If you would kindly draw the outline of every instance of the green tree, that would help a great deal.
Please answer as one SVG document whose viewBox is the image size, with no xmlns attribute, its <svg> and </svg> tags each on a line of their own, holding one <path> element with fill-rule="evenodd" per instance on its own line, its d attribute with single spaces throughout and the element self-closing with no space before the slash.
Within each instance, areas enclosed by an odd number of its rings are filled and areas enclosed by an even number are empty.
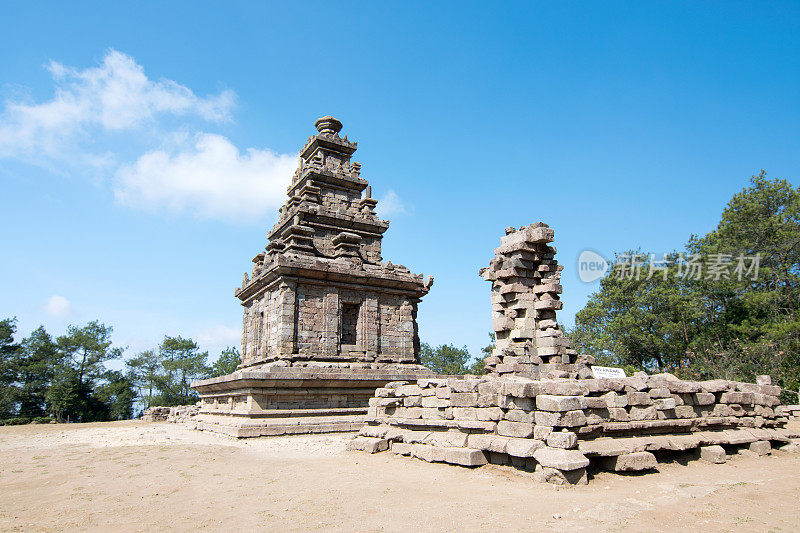
<svg viewBox="0 0 800 533">
<path fill-rule="evenodd" d="M 699 378 L 722 377 L 752 381 L 756 374 L 771 374 L 781 386 L 795 390 L 800 382 L 800 215 L 800 188 L 794 188 L 785 180 L 768 180 L 764 171 L 751 178 L 750 185 L 734 196 L 724 210 L 717 228 L 703 237 L 691 236 L 683 254 L 672 254 L 667 263 L 666 273 L 650 269 L 648 264 L 639 267 L 638 278 L 629 271 L 624 276 L 619 254 L 611 273 L 601 280 L 600 289 L 576 316 L 576 326 L 569 334 L 580 351 L 594 354 L 600 363 L 669 370 Z M 700 268 L 691 275 L 677 276 L 681 264 L 680 259 L 692 259 Z"/>
<path fill-rule="evenodd" d="M 131 377 L 118 371 L 107 371 L 104 376 L 104 382 L 95 388 L 93 396 L 107 408 L 106 418 L 112 420 L 121 420 L 133 418 L 133 405 L 136 395 Z"/>
<path fill-rule="evenodd" d="M 761 354 L 760 363 L 751 365 L 736 378 L 750 379 L 761 369 L 773 367 L 776 360 L 782 360 L 779 380 L 783 386 L 794 389 L 800 384 L 800 270 L 800 189 L 781 179 L 768 180 L 763 169 L 760 174 L 752 177 L 750 186 L 733 196 L 723 212 L 717 228 L 703 237 L 692 236 L 687 246 L 689 252 L 699 254 L 706 258 L 706 266 L 719 257 L 728 257 L 738 268 L 738 257 L 758 257 L 758 272 L 747 272 L 742 276 L 732 272 L 728 279 L 704 279 L 697 284 L 706 311 L 702 330 L 693 347 L 697 359 L 708 363 L 715 353 L 736 352 L 753 361 L 753 354 Z M 743 265 L 752 268 L 752 261 Z"/>
<path fill-rule="evenodd" d="M 228 347 L 222 351 L 218 359 L 213 363 L 209 377 L 217 377 L 230 374 L 236 371 L 241 361 L 241 356 L 236 347 Z"/>
<path fill-rule="evenodd" d="M 165 378 L 161 384 L 161 402 L 165 405 L 178 405 L 194 403 L 197 399 L 197 395 L 190 386 L 192 381 L 203 378 L 209 374 L 210 370 L 206 364 L 208 352 L 200 352 L 196 343 L 190 339 L 165 336 L 159 348 L 163 367 L 165 371 Z"/>
<path fill-rule="evenodd" d="M 468 373 L 476 375 L 482 375 L 486 373 L 484 359 L 492 355 L 495 347 L 495 332 L 489 332 L 490 343 L 481 349 L 481 354 L 477 357 L 475 359 L 469 367 Z"/>
<path fill-rule="evenodd" d="M 108 360 L 120 358 L 125 349 L 118 347 L 112 347 L 111 335 L 113 331 L 112 327 L 103 325 L 97 321 L 93 321 L 82 327 L 69 326 L 66 335 L 58 337 L 57 344 L 59 351 L 65 356 L 70 358 L 77 373 L 78 383 L 82 385 L 87 381 L 91 383 L 100 378 L 106 371 L 103 363 Z"/>
<path fill-rule="evenodd" d="M 80 385 L 77 378 L 77 372 L 70 365 L 64 364 L 57 367 L 54 371 L 52 380 L 45 396 L 49 411 L 57 421 L 61 422 L 66 421 L 77 421 L 82 409 L 82 400 L 84 396 L 84 390 Z"/>
<path fill-rule="evenodd" d="M 158 390 L 165 378 L 163 372 L 163 362 L 160 353 L 154 350 L 147 350 L 128 360 L 126 364 L 131 381 L 138 390 L 138 395 L 141 399 L 145 409 L 154 405 L 153 402 L 154 395 Z"/>
<path fill-rule="evenodd" d="M 47 401 L 46 394 L 57 368 L 62 362 L 56 344 L 43 326 L 39 326 L 27 338 L 23 339 L 20 352 L 19 371 L 20 390 L 19 388 L 20 415 L 30 418 L 44 416 L 47 411 Z"/>
<path fill-rule="evenodd" d="M 471 358 L 466 346 L 457 349 L 454 345 L 441 345 L 434 348 L 426 343 L 422 343 L 420 353 L 420 360 L 422 364 L 438 374 L 449 375 L 459 375 L 471 372 L 468 364 Z"/>
<path fill-rule="evenodd" d="M 17 359 L 20 347 L 14 338 L 16 331 L 16 318 L 8 318 L 0 321 L 0 418 L 9 418 L 16 414 L 17 394 Z"/>
<path fill-rule="evenodd" d="M 600 290 L 592 295 L 584 308 L 576 314 L 576 324 L 569 337 L 580 351 L 595 355 L 598 363 L 619 366 L 630 365 L 638 369 L 673 370 L 685 364 L 690 343 L 700 312 L 696 296 L 682 277 L 675 274 L 677 254 L 669 256 L 665 265 L 666 270 L 651 269 L 650 258 L 655 256 L 637 251 L 629 251 L 615 256 L 610 274 L 601 280 Z"/>
<path fill-rule="evenodd" d="M 69 326 L 66 334 L 57 338 L 56 343 L 61 362 L 55 370 L 51 385 L 46 396 L 51 411 L 58 420 L 65 419 L 83 422 L 105 420 L 110 417 L 110 406 L 94 395 L 94 390 L 104 383 L 107 371 L 103 362 L 121 357 L 124 349 L 112 346 L 111 335 L 113 328 L 94 321 L 82 327 Z"/>
</svg>

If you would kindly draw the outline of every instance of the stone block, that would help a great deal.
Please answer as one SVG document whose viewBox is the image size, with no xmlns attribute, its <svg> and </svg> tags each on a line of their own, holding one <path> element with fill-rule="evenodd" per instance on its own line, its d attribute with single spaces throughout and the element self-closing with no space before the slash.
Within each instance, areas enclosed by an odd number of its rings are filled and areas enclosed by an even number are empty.
<svg viewBox="0 0 800 533">
<path fill-rule="evenodd" d="M 626 422 L 630 420 L 629 414 L 627 410 L 619 407 L 615 408 L 609 407 L 607 411 L 611 420 L 617 422 Z"/>
<path fill-rule="evenodd" d="M 474 392 L 452 392 L 449 401 L 451 406 L 456 407 L 473 407 L 477 406 L 478 397 L 478 393 Z"/>
<path fill-rule="evenodd" d="M 665 387 L 658 387 L 650 390 L 649 395 L 651 399 L 669 398 L 671 397 L 671 393 L 669 389 Z"/>
<path fill-rule="evenodd" d="M 438 398 L 445 399 L 449 399 L 451 394 L 451 390 L 450 387 L 438 387 L 435 389 L 435 393 L 434 395 Z"/>
<path fill-rule="evenodd" d="M 586 404 L 586 408 L 591 409 L 605 409 L 607 406 L 605 398 L 601 396 L 595 397 L 588 396 L 584 397 Z"/>
<path fill-rule="evenodd" d="M 629 416 L 630 420 L 638 421 L 645 420 L 653 420 L 657 419 L 657 410 L 655 406 L 650 406 L 648 407 L 631 407 L 629 411 Z"/>
<path fill-rule="evenodd" d="M 391 452 L 396 453 L 394 454 L 409 456 L 412 452 L 413 446 L 412 444 L 397 442 L 391 442 Z"/>
<path fill-rule="evenodd" d="M 623 408 L 628 406 L 628 399 L 627 394 L 619 395 L 615 392 L 610 392 L 602 396 L 606 403 L 606 406 L 610 408 Z"/>
<path fill-rule="evenodd" d="M 497 433 L 500 435 L 505 436 L 527 438 L 533 436 L 534 425 L 530 423 L 517 422 L 513 422 L 505 420 L 502 420 L 497 423 Z"/>
<path fill-rule="evenodd" d="M 540 425 L 536 425 L 534 428 L 534 433 L 533 438 L 540 440 L 546 440 L 547 436 L 553 431 L 553 428 L 551 427 Z"/>
<path fill-rule="evenodd" d="M 702 392 L 716 393 L 723 392 L 727 391 L 731 389 L 731 383 L 726 380 L 716 379 L 718 380 L 710 380 L 699 382 Z"/>
<path fill-rule="evenodd" d="M 536 408 L 541 411 L 560 412 L 567 411 L 580 410 L 586 408 L 586 400 L 581 396 L 562 396 L 541 394 L 536 397 Z"/>
<path fill-rule="evenodd" d="M 446 431 L 439 431 L 431 432 L 423 443 L 441 447 L 466 447 L 468 443 L 468 433 L 457 430 L 450 430 Z"/>
<path fill-rule="evenodd" d="M 564 431 L 559 432 L 551 432 L 547 437 L 546 442 L 549 447 L 556 448 L 571 449 L 576 447 L 578 441 L 577 436 L 574 432 Z"/>
<path fill-rule="evenodd" d="M 597 462 L 600 467 L 606 470 L 618 472 L 633 471 L 640 471 L 654 469 L 657 467 L 657 461 L 653 453 L 642 451 L 615 456 L 598 458 Z"/>
<path fill-rule="evenodd" d="M 672 393 L 681 394 L 695 393 L 701 391 L 701 387 L 699 383 L 688 381 L 667 381 L 666 383 L 667 387 Z"/>
<path fill-rule="evenodd" d="M 445 419 L 445 414 L 443 409 L 433 408 L 428 408 L 422 407 L 421 418 L 425 419 L 436 420 L 441 420 Z"/>
<path fill-rule="evenodd" d="M 422 394 L 422 389 L 417 385 L 402 385 L 395 389 L 395 396 L 418 396 Z"/>
<path fill-rule="evenodd" d="M 478 391 L 479 395 L 496 395 L 501 392 L 502 384 L 499 380 L 493 379 L 494 380 L 484 381 L 479 383 L 478 387 Z"/>
<path fill-rule="evenodd" d="M 429 462 L 440 461 L 444 461 L 445 453 L 445 449 L 439 447 L 422 444 L 414 444 L 411 453 L 413 457 Z"/>
<path fill-rule="evenodd" d="M 537 465 L 534 475 L 534 479 L 539 482 L 561 486 L 576 485 L 588 485 L 588 480 L 587 470 L 585 468 L 568 471 L 562 471 L 552 468 Z"/>
<path fill-rule="evenodd" d="M 539 383 L 539 388 L 540 394 L 566 396 L 583 396 L 588 394 L 588 387 L 577 380 L 566 380 L 562 381 L 543 381 Z"/>
<path fill-rule="evenodd" d="M 478 420 L 477 415 L 477 408 L 471 407 L 453 407 L 453 418 L 457 419 Z"/>
<path fill-rule="evenodd" d="M 500 393 L 509 396 L 513 396 L 523 398 L 528 398 L 536 396 L 539 392 L 539 388 L 537 382 L 517 381 L 504 381 L 502 385 Z"/>
<path fill-rule="evenodd" d="M 510 439 L 509 437 L 486 434 L 470 434 L 468 437 L 468 446 L 471 448 L 484 450 L 499 453 L 506 453 L 506 446 Z"/>
<path fill-rule="evenodd" d="M 507 409 L 520 409 L 528 411 L 534 410 L 535 406 L 535 398 L 526 398 L 504 395 L 500 395 L 498 398 L 499 407 Z"/>
<path fill-rule="evenodd" d="M 404 398 L 403 399 L 403 405 L 406 407 L 422 407 L 422 396 L 409 396 Z"/>
<path fill-rule="evenodd" d="M 375 453 L 387 450 L 389 445 L 389 441 L 385 439 L 359 436 L 354 438 L 348 442 L 346 449 L 349 450 L 355 450 L 364 451 L 368 453 Z"/>
<path fill-rule="evenodd" d="M 454 378 L 447 379 L 447 384 L 454 393 L 470 393 L 477 392 L 479 380 L 474 378 L 466 378 L 464 379 Z"/>
<path fill-rule="evenodd" d="M 451 401 L 447 399 L 434 397 L 435 396 L 429 396 L 427 397 L 422 397 L 420 402 L 422 407 L 429 408 L 442 408 L 451 406 Z"/>
<path fill-rule="evenodd" d="M 676 406 L 676 402 L 674 398 L 659 398 L 654 400 L 654 405 L 656 409 L 660 411 L 667 410 L 673 410 Z"/>
<path fill-rule="evenodd" d="M 534 423 L 534 411 L 526 411 L 518 409 L 513 409 L 506 412 L 504 418 L 507 420 L 515 422 Z"/>
<path fill-rule="evenodd" d="M 652 405 L 653 402 L 650 396 L 647 392 L 632 391 L 627 393 L 628 403 L 631 406 L 647 406 Z"/>
<path fill-rule="evenodd" d="M 587 424 L 585 413 L 579 410 L 563 412 L 557 412 L 535 411 L 535 423 L 538 425 L 554 427 L 575 427 Z"/>
<path fill-rule="evenodd" d="M 704 392 L 698 392 L 693 395 L 694 404 L 699 406 L 706 405 L 712 405 L 716 402 L 714 393 Z"/>
<path fill-rule="evenodd" d="M 760 456 L 767 455 L 771 453 L 771 445 L 769 441 L 765 440 L 761 440 L 753 442 L 749 445 L 749 450 Z"/>
<path fill-rule="evenodd" d="M 482 408 L 478 407 L 480 408 L 475 408 L 476 419 L 482 421 L 497 421 L 503 419 L 504 411 L 498 407 L 488 407 Z"/>
<path fill-rule="evenodd" d="M 724 447 L 717 445 L 711 445 L 709 446 L 700 446 L 700 459 L 707 462 L 719 464 L 726 463 L 727 457 Z"/>
<path fill-rule="evenodd" d="M 444 456 L 444 462 L 457 465 L 466 466 L 479 466 L 487 464 L 487 460 L 483 452 L 475 449 L 451 447 L 445 449 Z"/>
<path fill-rule="evenodd" d="M 538 463 L 544 467 L 554 468 L 563 471 L 575 470 L 585 468 L 589 465 L 589 461 L 579 450 L 569 450 L 557 448 L 545 447 L 541 447 L 534 452 L 534 458 Z"/>
<path fill-rule="evenodd" d="M 511 438 L 506 442 L 505 449 L 508 454 L 515 457 L 533 457 L 536 450 L 545 444 L 540 440 L 525 438 Z"/>
</svg>

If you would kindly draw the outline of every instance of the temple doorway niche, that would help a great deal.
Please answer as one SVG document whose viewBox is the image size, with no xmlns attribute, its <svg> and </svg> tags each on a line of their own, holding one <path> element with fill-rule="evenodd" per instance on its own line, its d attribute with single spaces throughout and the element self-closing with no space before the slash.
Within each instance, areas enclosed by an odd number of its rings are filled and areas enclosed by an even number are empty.
<svg viewBox="0 0 800 533">
<path fill-rule="evenodd" d="M 341 332 L 341 343 L 343 346 L 354 347 L 357 341 L 357 329 L 360 307 L 360 303 L 342 303 L 342 309 Z"/>
</svg>

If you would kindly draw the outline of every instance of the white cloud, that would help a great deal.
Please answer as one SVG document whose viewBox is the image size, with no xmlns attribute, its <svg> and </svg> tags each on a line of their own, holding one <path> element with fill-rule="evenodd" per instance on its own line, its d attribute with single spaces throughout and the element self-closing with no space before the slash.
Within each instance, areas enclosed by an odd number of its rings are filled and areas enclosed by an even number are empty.
<svg viewBox="0 0 800 533">
<path fill-rule="evenodd" d="M 53 61 L 47 67 L 53 78 L 55 95 L 49 100 L 39 103 L 17 100 L 8 100 L 0 114 L 0 158 L 16 158 L 49 168 L 56 173 L 89 174 L 97 185 L 106 186 L 110 177 L 116 200 L 122 205 L 154 211 L 188 212 L 201 217 L 254 222 L 282 203 L 296 163 L 296 155 L 280 154 L 265 148 L 240 149 L 224 136 L 205 132 L 196 119 L 209 123 L 230 121 L 236 95 L 230 90 L 215 95 L 200 97 L 187 87 L 169 79 L 152 80 L 131 56 L 110 49 L 98 66 L 78 70 Z"/>
<path fill-rule="evenodd" d="M 200 345 L 206 347 L 216 347 L 231 346 L 238 347 L 241 340 L 241 330 L 223 325 L 216 325 L 202 331 L 197 334 L 197 340 Z"/>
<path fill-rule="evenodd" d="M 72 311 L 71 303 L 65 297 L 58 295 L 54 295 L 49 298 L 45 304 L 44 309 L 46 313 L 54 317 L 61 318 L 68 316 Z"/>
<path fill-rule="evenodd" d="M 381 217 L 388 217 L 397 214 L 407 214 L 408 212 L 404 204 L 401 199 L 394 190 L 390 189 L 380 198 L 376 207 L 376 210 Z"/>
<path fill-rule="evenodd" d="M 242 153 L 225 136 L 203 133 L 196 136 L 192 145 L 183 147 L 174 154 L 159 149 L 142 155 L 135 163 L 121 167 L 117 173 L 115 192 L 116 199 L 122 204 L 151 210 L 161 208 L 179 212 L 188 210 L 202 217 L 249 221 L 258 219 L 270 210 L 276 209 L 283 201 L 293 172 L 297 165 L 297 155 L 276 154 L 269 150 L 249 149 Z"/>
<path fill-rule="evenodd" d="M 135 130 L 156 123 L 161 117 L 194 115 L 209 121 L 228 121 L 236 98 L 232 91 L 222 91 L 217 95 L 198 97 L 190 89 L 171 80 L 152 80 L 147 77 L 142 66 L 138 65 L 132 57 L 110 49 L 99 66 L 80 70 L 51 61 L 48 67 L 55 85 L 55 95 L 51 100 L 40 103 L 7 100 L 0 118 L 0 157 L 70 159 L 74 157 L 79 164 L 107 163 L 108 154 L 96 154 L 74 153 L 81 140 L 90 142 L 96 132 L 118 132 Z"/>
</svg>

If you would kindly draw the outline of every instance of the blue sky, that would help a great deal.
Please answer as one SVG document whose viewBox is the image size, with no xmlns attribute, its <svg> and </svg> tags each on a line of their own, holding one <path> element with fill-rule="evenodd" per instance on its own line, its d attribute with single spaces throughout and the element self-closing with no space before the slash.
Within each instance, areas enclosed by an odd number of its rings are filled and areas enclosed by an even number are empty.
<svg viewBox="0 0 800 533">
<path fill-rule="evenodd" d="M 565 265 L 562 321 L 569 326 L 596 286 L 577 280 L 576 257 L 586 247 L 605 253 L 638 247 L 660 253 L 681 247 L 691 234 L 711 231 L 727 201 L 761 168 L 798 185 L 800 171 L 800 2 L 481 3 L 285 2 L 4 3 L 0 4 L 0 215 L 3 231 L 0 265 L 0 317 L 17 316 L 23 335 L 41 323 L 57 335 L 69 324 L 99 319 L 115 328 L 115 341 L 134 352 L 156 345 L 165 334 L 191 336 L 215 356 L 225 345 L 238 343 L 241 314 L 233 293 L 254 254 L 263 249 L 297 152 L 321 115 L 332 114 L 344 122 L 343 132 L 360 143 L 356 157 L 392 225 L 384 238 L 384 258 L 437 278 L 417 317 L 423 342 L 466 344 L 475 355 L 486 342 L 490 324 L 489 285 L 476 274 L 491 258 L 505 227 L 543 221 L 555 228 L 559 262 Z"/>
</svg>

